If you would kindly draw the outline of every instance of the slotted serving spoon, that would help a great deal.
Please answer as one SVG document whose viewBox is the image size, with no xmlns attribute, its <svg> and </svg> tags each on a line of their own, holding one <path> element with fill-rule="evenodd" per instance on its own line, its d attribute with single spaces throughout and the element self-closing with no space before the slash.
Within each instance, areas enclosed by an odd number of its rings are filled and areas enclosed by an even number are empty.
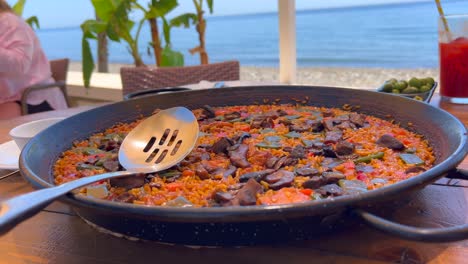
<svg viewBox="0 0 468 264">
<path fill-rule="evenodd" d="M 199 131 L 199 127 L 196 118 L 191 111 L 183 107 L 176 107 L 163 110 L 143 121 L 137 126 L 127 135 L 122 143 L 118 154 L 119 162 L 127 170 L 101 174 L 83 178 L 60 185 L 36 191 L 15 197 L 0 203 L 0 234 L 6 233 L 19 223 L 36 214 L 43 208 L 59 197 L 75 189 L 95 182 L 112 178 L 127 176 L 138 173 L 150 173 L 159 171 L 170 168 L 186 157 L 195 146 Z"/>
</svg>

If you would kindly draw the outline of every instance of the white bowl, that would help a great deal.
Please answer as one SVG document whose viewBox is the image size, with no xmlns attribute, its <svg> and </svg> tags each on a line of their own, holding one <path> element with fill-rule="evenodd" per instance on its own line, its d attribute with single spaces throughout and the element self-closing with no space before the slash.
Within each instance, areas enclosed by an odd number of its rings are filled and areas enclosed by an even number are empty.
<svg viewBox="0 0 468 264">
<path fill-rule="evenodd" d="M 37 134 L 48 127 L 64 119 L 65 118 L 60 117 L 54 118 L 43 119 L 26 123 L 18 126 L 10 130 L 9 134 L 13 139 L 21 151 L 24 146 L 25 146 L 27 142 Z"/>
</svg>

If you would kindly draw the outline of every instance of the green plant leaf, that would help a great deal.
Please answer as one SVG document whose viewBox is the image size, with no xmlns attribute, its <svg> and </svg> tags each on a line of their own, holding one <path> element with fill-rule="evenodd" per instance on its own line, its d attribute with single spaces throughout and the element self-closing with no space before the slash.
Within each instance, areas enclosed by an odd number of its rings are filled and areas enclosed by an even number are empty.
<svg viewBox="0 0 468 264">
<path fill-rule="evenodd" d="M 162 18 L 163 24 L 163 33 L 166 44 L 166 45 L 170 45 L 171 43 L 170 33 L 171 27 L 165 18 Z"/>
<path fill-rule="evenodd" d="M 206 0 L 209 8 L 210 13 L 213 13 L 213 0 Z"/>
<path fill-rule="evenodd" d="M 92 20 L 87 20 L 81 24 L 82 31 L 85 33 L 92 33 L 93 36 L 95 36 L 95 34 L 101 33 L 105 31 L 106 31 L 107 25 L 108 24 L 102 21 Z"/>
<path fill-rule="evenodd" d="M 106 33 L 109 39 L 115 42 L 120 42 L 120 37 L 116 31 L 115 32 L 114 27 L 110 26 L 107 26 L 106 31 Z"/>
<path fill-rule="evenodd" d="M 132 0 L 113 0 L 116 1 L 120 1 L 120 4 L 116 7 L 115 11 L 110 18 L 108 24 L 117 35 L 121 38 L 128 42 L 132 37 L 130 33 L 135 23 L 130 19 L 129 19 L 128 15 L 130 11 L 131 4 Z"/>
<path fill-rule="evenodd" d="M 204 0 L 193 0 L 193 2 L 197 11 L 197 12 L 201 10 L 202 8 L 202 1 Z"/>
<path fill-rule="evenodd" d="M 30 17 L 25 20 L 27 24 L 28 24 L 33 28 L 39 29 L 40 27 L 39 21 L 37 17 L 38 16 L 32 16 Z"/>
<path fill-rule="evenodd" d="M 170 48 L 170 46 L 167 46 L 163 49 L 162 54 L 162 58 L 161 65 L 162 67 L 175 66 L 184 66 L 184 58 L 182 53 L 180 52 L 175 51 Z"/>
<path fill-rule="evenodd" d="M 93 57 L 89 43 L 87 39 L 83 36 L 82 41 L 82 69 L 84 86 L 88 88 L 90 84 L 90 82 L 91 76 L 95 66 Z"/>
<path fill-rule="evenodd" d="M 81 26 L 83 33 L 82 49 L 83 63 L 87 60 L 86 70 L 83 66 L 83 76 L 85 85 L 89 85 L 89 79 L 91 75 L 94 64 L 89 44 L 89 39 L 96 39 L 98 33 L 105 32 L 110 41 L 119 42 L 123 40 L 128 44 L 127 49 L 132 56 L 137 66 L 144 65 L 139 53 L 138 40 L 141 27 L 145 19 L 143 18 L 138 20 L 138 27 L 136 30 L 132 30 L 136 24 L 129 15 L 133 8 L 145 12 L 145 9 L 135 0 L 91 0 L 92 3 L 95 10 L 96 16 L 99 20 L 87 20 Z"/>
<path fill-rule="evenodd" d="M 170 21 L 170 25 L 173 26 L 179 27 L 184 26 L 182 27 L 188 28 L 192 22 L 192 24 L 195 24 L 197 20 L 197 15 L 193 13 L 186 13 L 181 15 L 180 15 L 171 19 Z"/>
<path fill-rule="evenodd" d="M 12 7 L 14 13 L 18 15 L 18 16 L 22 16 L 24 9 L 24 5 L 25 7 L 26 0 L 18 0 Z"/>
<path fill-rule="evenodd" d="M 108 22 L 115 11 L 115 6 L 119 6 L 119 2 L 122 2 L 122 0 L 91 0 L 92 3 L 95 11 L 98 17 L 103 21 Z"/>
<path fill-rule="evenodd" d="M 170 12 L 175 9 L 178 5 L 178 4 L 177 0 L 152 0 L 148 5 L 149 9 L 145 15 L 146 19 L 153 18 L 163 17 Z"/>
</svg>

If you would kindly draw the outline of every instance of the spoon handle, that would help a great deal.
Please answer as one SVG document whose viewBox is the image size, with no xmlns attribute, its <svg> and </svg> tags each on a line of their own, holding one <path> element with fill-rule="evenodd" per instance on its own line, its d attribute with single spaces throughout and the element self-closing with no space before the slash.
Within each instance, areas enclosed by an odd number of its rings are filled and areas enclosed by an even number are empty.
<svg viewBox="0 0 468 264">
<path fill-rule="evenodd" d="M 0 203 L 0 236 L 6 233 L 21 222 L 35 215 L 53 201 L 63 195 L 77 188 L 102 180 L 119 177 L 127 176 L 135 173 L 136 172 L 122 171 L 115 172 L 111 172 L 83 178 L 60 185 L 35 191 L 9 199 Z"/>
</svg>

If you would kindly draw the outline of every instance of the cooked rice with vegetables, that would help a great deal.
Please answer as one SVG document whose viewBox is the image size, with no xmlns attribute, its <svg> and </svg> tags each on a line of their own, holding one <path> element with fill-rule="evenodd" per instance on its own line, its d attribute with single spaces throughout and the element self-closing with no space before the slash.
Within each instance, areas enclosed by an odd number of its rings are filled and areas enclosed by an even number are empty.
<svg viewBox="0 0 468 264">
<path fill-rule="evenodd" d="M 198 120 L 201 129 L 196 147 L 181 163 L 167 170 L 156 173 L 143 174 L 100 182 L 82 189 L 81 193 L 113 201 L 153 206 L 202 207 L 264 205 L 299 203 L 345 195 L 357 194 L 395 183 L 419 174 L 430 168 L 435 160 L 432 149 L 423 137 L 386 120 L 341 109 L 294 105 L 251 105 L 247 106 L 212 107 L 208 106 L 193 111 Z M 60 184 L 83 177 L 123 169 L 117 159 L 119 147 L 128 132 L 138 124 L 140 120 L 127 124 L 117 124 L 101 133 L 94 134 L 86 140 L 77 142 L 58 159 L 54 167 L 55 183 Z"/>
</svg>

